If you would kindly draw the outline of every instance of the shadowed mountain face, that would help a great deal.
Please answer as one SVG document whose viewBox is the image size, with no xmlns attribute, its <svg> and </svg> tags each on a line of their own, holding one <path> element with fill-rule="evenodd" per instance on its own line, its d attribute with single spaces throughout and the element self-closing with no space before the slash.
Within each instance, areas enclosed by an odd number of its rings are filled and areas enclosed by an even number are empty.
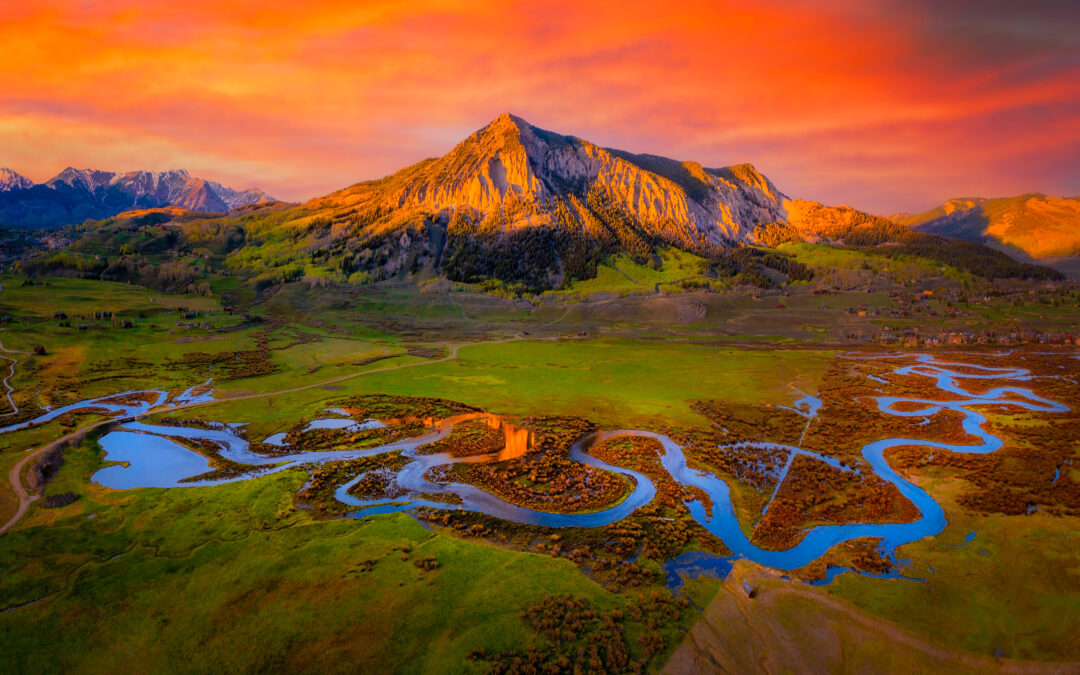
<svg viewBox="0 0 1080 675">
<path fill-rule="evenodd" d="M 1035 260 L 1080 255 L 1080 198 L 1059 198 L 1038 194 L 1028 194 L 1010 198 L 991 199 L 975 198 L 951 200 L 937 209 L 918 215 L 902 215 L 894 218 L 897 222 L 915 227 L 921 231 L 974 241 L 987 242 L 1016 248 Z"/>
<path fill-rule="evenodd" d="M 238 191 L 214 182 L 191 176 L 184 169 L 159 173 L 143 171 L 116 173 L 89 169 L 81 170 L 70 167 L 43 184 L 37 185 L 11 170 L 0 170 L 0 225 L 33 228 L 53 227 L 112 216 L 128 210 L 168 207 L 177 207 L 198 212 L 224 212 L 236 207 L 271 202 L 271 198 L 259 189 Z"/>
</svg>

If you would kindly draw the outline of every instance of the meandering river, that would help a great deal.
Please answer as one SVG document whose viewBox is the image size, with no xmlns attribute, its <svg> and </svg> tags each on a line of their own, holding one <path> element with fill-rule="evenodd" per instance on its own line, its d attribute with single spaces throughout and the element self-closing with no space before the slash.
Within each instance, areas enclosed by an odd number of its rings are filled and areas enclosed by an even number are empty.
<svg viewBox="0 0 1080 675">
<path fill-rule="evenodd" d="M 214 429 L 156 425 L 129 420 L 100 439 L 108 462 L 120 462 L 96 471 L 91 480 L 114 489 L 205 486 L 249 479 L 302 464 L 355 459 L 398 451 L 409 461 L 392 479 L 406 496 L 389 499 L 363 500 L 348 494 L 349 488 L 363 478 L 363 474 L 336 489 L 336 499 L 358 509 L 354 515 L 362 517 L 424 506 L 439 509 L 467 509 L 515 522 L 554 527 L 599 527 L 621 520 L 654 499 L 656 488 L 646 475 L 601 461 L 586 451 L 593 443 L 616 436 L 641 436 L 655 439 L 661 445 L 661 465 L 677 482 L 703 490 L 712 502 L 711 513 L 697 499 L 686 502 L 693 519 L 721 540 L 736 555 L 781 570 L 797 569 L 813 561 L 837 544 L 862 537 L 881 538 L 884 551 L 891 556 L 899 546 L 940 533 L 947 526 L 944 511 L 928 493 L 899 475 L 885 460 L 886 451 L 897 446 L 918 446 L 946 452 L 991 453 L 1002 447 L 1002 441 L 982 428 L 986 418 L 973 408 L 981 406 L 1003 406 L 1043 412 L 1067 412 L 1067 407 L 1019 386 L 997 387 L 978 395 L 959 385 L 964 380 L 996 380 L 1029 381 L 1031 372 L 1020 368 L 1002 368 L 938 361 L 928 354 L 871 356 L 909 362 L 894 369 L 893 373 L 931 378 L 939 390 L 959 398 L 947 402 L 880 395 L 874 399 L 880 412 L 896 416 L 928 419 L 946 410 L 961 414 L 963 430 L 976 442 L 969 444 L 955 444 L 917 439 L 887 438 L 868 443 L 860 452 L 875 474 L 893 485 L 918 508 L 920 518 L 908 523 L 856 523 L 815 526 L 797 544 L 781 552 L 754 546 L 739 526 L 727 484 L 711 473 L 690 468 L 682 447 L 666 435 L 640 430 L 604 431 L 579 440 L 570 449 L 571 460 L 626 476 L 633 489 L 623 501 L 607 509 L 588 513 L 560 514 L 543 512 L 515 505 L 470 484 L 430 481 L 424 476 L 432 467 L 447 464 L 505 459 L 497 454 L 460 458 L 445 454 L 420 454 L 420 448 L 449 436 L 456 423 L 485 415 L 473 414 L 444 420 L 422 436 L 365 449 L 263 455 L 252 451 L 241 433 L 241 425 L 220 424 Z M 32 421 L 0 429 L 0 433 L 21 429 L 78 409 L 102 409 L 126 418 L 161 406 L 169 399 L 166 392 L 151 390 L 99 398 L 53 410 Z M 169 439 L 207 440 L 220 445 L 222 457 L 263 470 L 224 480 L 179 482 L 210 470 L 207 459 Z M 789 457 L 777 478 L 778 490 L 794 457 L 804 453 L 841 468 L 836 460 L 792 446 L 748 442 L 741 447 L 783 450 Z M 803 393 L 792 409 L 810 419 L 816 416 L 822 401 Z M 336 416 L 308 428 L 357 428 L 360 423 Z M 209 400 L 211 392 L 192 395 L 192 388 L 171 399 L 170 405 Z M 327 410 L 335 416 L 345 411 Z M 453 497 L 444 503 L 438 496 Z"/>
</svg>

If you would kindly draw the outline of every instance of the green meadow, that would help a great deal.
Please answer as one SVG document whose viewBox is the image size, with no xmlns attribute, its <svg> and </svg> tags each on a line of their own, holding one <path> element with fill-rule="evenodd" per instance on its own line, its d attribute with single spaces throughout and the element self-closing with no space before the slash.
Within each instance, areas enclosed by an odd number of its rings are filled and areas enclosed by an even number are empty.
<svg viewBox="0 0 1080 675">
<path fill-rule="evenodd" d="M 1080 622 L 1080 560 L 1077 556 L 1077 519 L 1036 513 L 1024 516 L 974 515 L 955 502 L 965 481 L 938 477 L 921 480 L 946 510 L 949 523 L 943 534 L 902 547 L 897 557 L 912 559 L 912 567 L 904 574 L 924 581 L 891 580 L 886 582 L 853 574 L 840 575 L 828 588 L 830 592 L 873 614 L 922 635 L 932 636 L 937 642 L 979 654 L 998 654 L 1013 659 L 1072 661 L 1080 659 L 1080 646 L 1075 637 L 1075 628 Z M 965 544 L 970 532 L 976 536 Z"/>
<path fill-rule="evenodd" d="M 659 270 L 618 258 L 605 261 L 597 278 L 530 301 L 495 297 L 437 279 L 426 286 L 314 290 L 300 283 L 288 284 L 250 308 L 227 313 L 220 297 L 164 294 L 125 284 L 67 279 L 25 285 L 16 277 L 2 276 L 0 341 L 19 361 L 12 382 L 16 404 L 29 410 L 132 389 L 162 388 L 174 392 L 212 378 L 216 402 L 161 414 L 157 417 L 245 423 L 248 437 L 257 440 L 313 417 L 337 398 L 374 393 L 443 397 L 512 417 L 563 415 L 586 417 L 606 429 L 707 425 L 689 406 L 698 398 L 761 405 L 791 405 L 801 391 L 816 392 L 842 345 L 827 339 L 832 331 L 900 322 L 840 314 L 846 304 L 888 309 L 887 290 L 816 297 L 797 287 L 789 297 L 675 293 L 679 280 L 698 278 L 700 259 L 667 251 Z M 533 602 L 564 594 L 588 600 L 597 610 L 623 609 L 660 586 L 612 593 L 567 559 L 529 553 L 501 542 L 428 529 L 406 514 L 319 521 L 292 501 L 309 476 L 299 469 L 214 488 L 112 491 L 93 484 L 89 477 L 104 464 L 94 437 L 65 452 L 63 466 L 44 494 L 74 493 L 76 502 L 53 510 L 34 502 L 26 518 L 0 540 L 0 672 L 158 671 L 165 662 L 176 672 L 239 671 L 487 672 L 488 663 L 467 658 L 472 651 L 520 652 L 546 643 L 521 617 Z M 1070 640 L 1077 616 L 1074 520 L 1035 514 L 1027 518 L 971 515 L 956 503 L 960 483 L 927 474 L 925 485 L 945 505 L 950 523 L 944 534 L 902 548 L 923 583 L 843 574 L 825 592 L 922 636 L 982 654 L 1050 660 L 1077 656 Z M 804 263 L 849 276 L 893 274 L 898 282 L 935 273 L 924 261 L 884 259 L 813 245 L 786 245 L 785 251 Z M 0 436 L 0 476 L 34 448 L 102 418 L 88 414 Z M 978 325 L 981 320 L 1075 322 L 1074 298 L 1065 305 L 964 306 L 971 314 L 947 325 Z M 641 319 L 656 304 L 687 301 L 709 306 L 704 319 L 655 326 Z M 228 377 L 225 362 L 187 361 L 195 353 L 238 355 L 258 351 L 271 372 Z M 692 608 L 660 628 L 667 645 L 650 667 L 656 671 L 700 614 Z M 686 586 L 696 605 L 705 607 L 720 585 L 702 577 Z M 18 503 L 6 479 L 0 487 L 0 515 L 6 522 Z M 646 625 L 628 620 L 631 650 L 638 659 Z M 737 509 L 761 502 L 751 487 L 734 486 Z M 969 546 L 955 548 L 971 530 L 979 534 Z M 415 564 L 429 557 L 439 562 L 433 570 Z M 199 313 L 186 320 L 176 307 Z M 53 317 L 66 312 L 69 326 Z"/>
<path fill-rule="evenodd" d="M 797 397 L 793 389 L 814 390 L 832 355 L 831 351 L 795 349 L 755 349 L 646 340 L 601 339 L 525 340 L 459 347 L 457 359 L 434 363 L 415 358 L 380 361 L 367 367 L 372 373 L 337 382 L 329 389 L 320 386 L 258 399 L 221 402 L 180 411 L 176 416 L 193 417 L 210 416 L 221 421 L 252 423 L 252 433 L 274 432 L 295 419 L 312 416 L 330 400 L 351 394 L 382 393 L 449 398 L 505 415 L 575 415 L 587 417 L 607 428 L 629 428 L 670 424 L 702 425 L 707 422 L 689 409 L 692 400 L 714 398 L 743 402 L 788 405 Z M 254 382 L 243 381 L 240 385 L 247 392 Z M 228 385 L 221 394 L 228 397 Z"/>
<path fill-rule="evenodd" d="M 299 470 L 220 487 L 112 492 L 87 481 L 102 461 L 96 443 L 88 442 L 69 452 L 54 489 L 76 491 L 81 499 L 58 511 L 40 511 L 17 531 L 5 536 L 0 551 L 0 607 L 18 609 L 0 613 L 0 669 L 4 672 L 108 672 L 155 671 L 186 672 L 270 670 L 337 672 L 483 672 L 487 666 L 466 659 L 471 650 L 522 650 L 538 640 L 518 616 L 528 605 L 551 594 L 570 594 L 603 609 L 625 606 L 630 598 L 605 591 L 567 560 L 519 552 L 430 532 L 407 515 L 397 514 L 368 519 L 317 521 L 292 505 L 292 495 L 307 478 Z M 439 561 L 436 570 L 423 570 L 413 563 L 428 557 Z M 679 636 L 675 627 L 666 631 L 673 646 Z M 715 587 L 697 589 L 705 600 Z"/>
</svg>

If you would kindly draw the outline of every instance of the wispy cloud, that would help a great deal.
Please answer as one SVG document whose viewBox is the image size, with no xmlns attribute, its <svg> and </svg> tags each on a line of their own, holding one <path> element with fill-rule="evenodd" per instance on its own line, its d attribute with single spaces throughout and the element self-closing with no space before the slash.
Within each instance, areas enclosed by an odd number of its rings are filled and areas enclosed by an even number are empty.
<svg viewBox="0 0 1080 675">
<path fill-rule="evenodd" d="M 1058 194 L 1080 194 L 1080 41 L 1074 28 L 1080 20 L 1077 2 L 934 1 L 716 2 L 387 2 L 244 0 L 128 1 L 40 0 L 8 9 L 0 25 L 0 132 L 5 137 L 0 160 L 41 181 L 69 164 L 117 169 L 185 167 L 238 184 L 258 183 L 283 198 L 303 200 L 447 151 L 455 142 L 501 112 L 512 110 L 535 124 L 631 151 L 666 154 L 712 166 L 752 160 L 788 193 L 885 212 L 920 209 L 957 194 L 1005 194 L 1035 189 Z"/>
</svg>

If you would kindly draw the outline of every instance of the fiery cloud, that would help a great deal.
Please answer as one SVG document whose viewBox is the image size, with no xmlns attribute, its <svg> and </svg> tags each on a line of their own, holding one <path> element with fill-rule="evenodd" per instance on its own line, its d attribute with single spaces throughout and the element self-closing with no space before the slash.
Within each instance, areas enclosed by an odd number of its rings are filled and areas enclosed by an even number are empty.
<svg viewBox="0 0 1080 675">
<path fill-rule="evenodd" d="M 1036 190 L 1072 196 L 1080 191 L 1080 5 L 1074 2 L 919 1 L 617 3 L 557 2 L 390 2 L 226 0 L 142 1 L 42 0 L 5 7 L 0 26 L 0 135 L 4 140 L 1 162 L 42 181 L 69 164 L 116 169 L 181 167 L 240 186 L 254 183 L 287 200 L 313 197 L 447 151 L 455 142 L 503 111 L 511 111 L 540 126 L 620 148 L 697 160 L 712 167 L 750 160 L 790 194 L 882 212 L 922 209 L 959 194 L 1000 195 Z"/>
</svg>

